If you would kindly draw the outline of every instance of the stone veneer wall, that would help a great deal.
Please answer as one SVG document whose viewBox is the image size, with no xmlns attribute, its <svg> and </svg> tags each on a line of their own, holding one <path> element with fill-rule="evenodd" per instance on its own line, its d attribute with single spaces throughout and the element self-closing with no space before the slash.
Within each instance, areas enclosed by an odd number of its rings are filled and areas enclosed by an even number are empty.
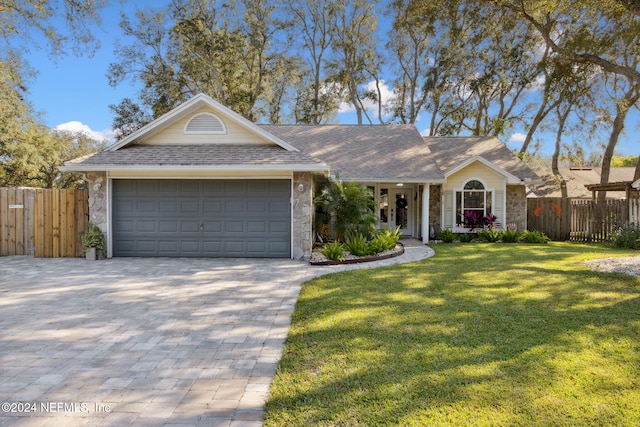
<svg viewBox="0 0 640 427">
<path fill-rule="evenodd" d="M 506 185 L 506 214 L 507 222 L 502 225 L 506 227 L 508 223 L 516 223 L 518 230 L 526 230 L 527 199 L 526 196 L 526 187 L 522 185 Z"/>
<path fill-rule="evenodd" d="M 431 184 L 430 187 L 429 203 L 430 205 L 429 210 L 430 208 L 429 215 L 430 225 L 437 224 L 440 228 L 442 227 L 441 208 L 442 203 L 441 196 L 442 185 L 435 185 Z"/>
<path fill-rule="evenodd" d="M 98 226 L 99 226 L 103 233 L 108 233 L 107 212 L 107 181 L 106 172 L 90 172 L 85 174 L 88 185 L 89 195 L 88 201 L 89 209 L 89 221 Z"/>
<path fill-rule="evenodd" d="M 308 172 L 294 172 L 293 177 L 293 249 L 293 257 L 296 259 L 310 259 L 313 242 L 312 237 L 313 192 L 312 174 Z M 301 183 L 304 188 L 302 192 L 298 191 Z"/>
</svg>

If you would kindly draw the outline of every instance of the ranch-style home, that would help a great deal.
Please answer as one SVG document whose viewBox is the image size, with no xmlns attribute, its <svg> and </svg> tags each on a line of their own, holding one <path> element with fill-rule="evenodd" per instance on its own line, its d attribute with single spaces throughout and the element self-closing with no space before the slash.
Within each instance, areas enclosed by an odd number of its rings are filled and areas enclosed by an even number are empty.
<svg viewBox="0 0 640 427">
<path fill-rule="evenodd" d="M 539 177 L 494 137 L 422 137 L 413 125 L 261 125 L 252 123 L 204 94 L 200 94 L 100 152 L 67 162 L 60 170 L 84 173 L 88 182 L 90 221 L 102 228 L 107 240 L 107 256 L 232 257 L 271 257 L 304 258 L 310 255 L 314 238 L 313 221 L 313 193 L 320 180 L 337 176 L 344 181 L 355 181 L 370 187 L 374 195 L 380 229 L 400 227 L 404 235 L 428 241 L 434 229 L 445 228 L 464 233 L 464 212 L 473 211 L 480 215 L 496 214 L 498 226 L 515 225 L 520 229 L 526 228 L 526 186 L 539 182 Z"/>
</svg>

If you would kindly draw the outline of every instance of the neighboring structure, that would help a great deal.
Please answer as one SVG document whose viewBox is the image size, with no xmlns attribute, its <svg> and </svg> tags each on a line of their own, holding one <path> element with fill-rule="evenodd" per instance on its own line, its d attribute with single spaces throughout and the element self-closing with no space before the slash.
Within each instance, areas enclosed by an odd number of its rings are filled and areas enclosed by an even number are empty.
<svg viewBox="0 0 640 427">
<path fill-rule="evenodd" d="M 428 241 L 431 225 L 465 231 L 461 219 L 464 211 L 472 210 L 482 214 L 495 213 L 501 226 L 515 222 L 520 229 L 526 228 L 526 185 L 539 183 L 538 177 L 495 138 L 422 138 L 414 125 L 359 126 L 350 125 L 301 126 L 297 125 L 259 125 L 252 123 L 202 93 L 99 153 L 67 162 L 60 170 L 84 172 L 88 181 L 90 220 L 101 227 L 107 238 L 109 256 L 299 257 L 309 257 L 313 241 L 313 194 L 318 178 L 339 176 L 342 180 L 359 182 L 371 188 L 378 208 L 379 229 L 400 227 L 403 234 Z"/>
<path fill-rule="evenodd" d="M 635 171 L 633 167 L 615 167 L 610 169 L 609 184 L 600 184 L 601 172 L 601 168 L 596 167 L 592 168 L 588 167 L 583 168 L 560 168 L 560 172 L 566 183 L 568 197 L 574 199 L 585 199 L 590 200 L 597 197 L 597 192 L 607 190 L 607 199 L 624 199 L 630 197 L 629 190 L 632 190 L 632 184 Z M 536 197 L 561 197 L 560 181 L 553 175 L 547 174 L 542 176 L 544 183 L 535 187 L 534 192 Z"/>
</svg>

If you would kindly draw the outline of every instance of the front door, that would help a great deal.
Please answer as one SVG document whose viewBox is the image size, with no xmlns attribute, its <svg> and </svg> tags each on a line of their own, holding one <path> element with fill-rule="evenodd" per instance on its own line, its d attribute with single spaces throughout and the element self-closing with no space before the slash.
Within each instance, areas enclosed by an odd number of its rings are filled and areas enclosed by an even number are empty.
<svg viewBox="0 0 640 427">
<path fill-rule="evenodd" d="M 409 188 L 391 187 L 393 188 L 380 188 L 380 228 L 393 230 L 399 227 L 402 235 L 412 235 L 412 217 L 413 189 Z"/>
</svg>

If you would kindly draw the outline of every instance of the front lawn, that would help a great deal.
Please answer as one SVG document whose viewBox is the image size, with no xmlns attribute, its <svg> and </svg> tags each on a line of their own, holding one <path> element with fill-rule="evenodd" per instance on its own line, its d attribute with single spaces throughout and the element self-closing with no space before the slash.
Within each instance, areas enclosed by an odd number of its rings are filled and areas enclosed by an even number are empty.
<svg viewBox="0 0 640 427">
<path fill-rule="evenodd" d="M 471 244 L 437 245 L 435 257 L 420 263 L 332 274 L 304 284 L 297 304 L 283 356 L 266 405 L 265 426 L 357 425 L 362 426 L 636 426 L 640 424 L 640 279 L 624 275 L 592 272 L 582 261 L 613 256 L 639 255 L 637 251 L 616 250 L 603 246 L 552 243 L 547 245 Z"/>
</svg>

